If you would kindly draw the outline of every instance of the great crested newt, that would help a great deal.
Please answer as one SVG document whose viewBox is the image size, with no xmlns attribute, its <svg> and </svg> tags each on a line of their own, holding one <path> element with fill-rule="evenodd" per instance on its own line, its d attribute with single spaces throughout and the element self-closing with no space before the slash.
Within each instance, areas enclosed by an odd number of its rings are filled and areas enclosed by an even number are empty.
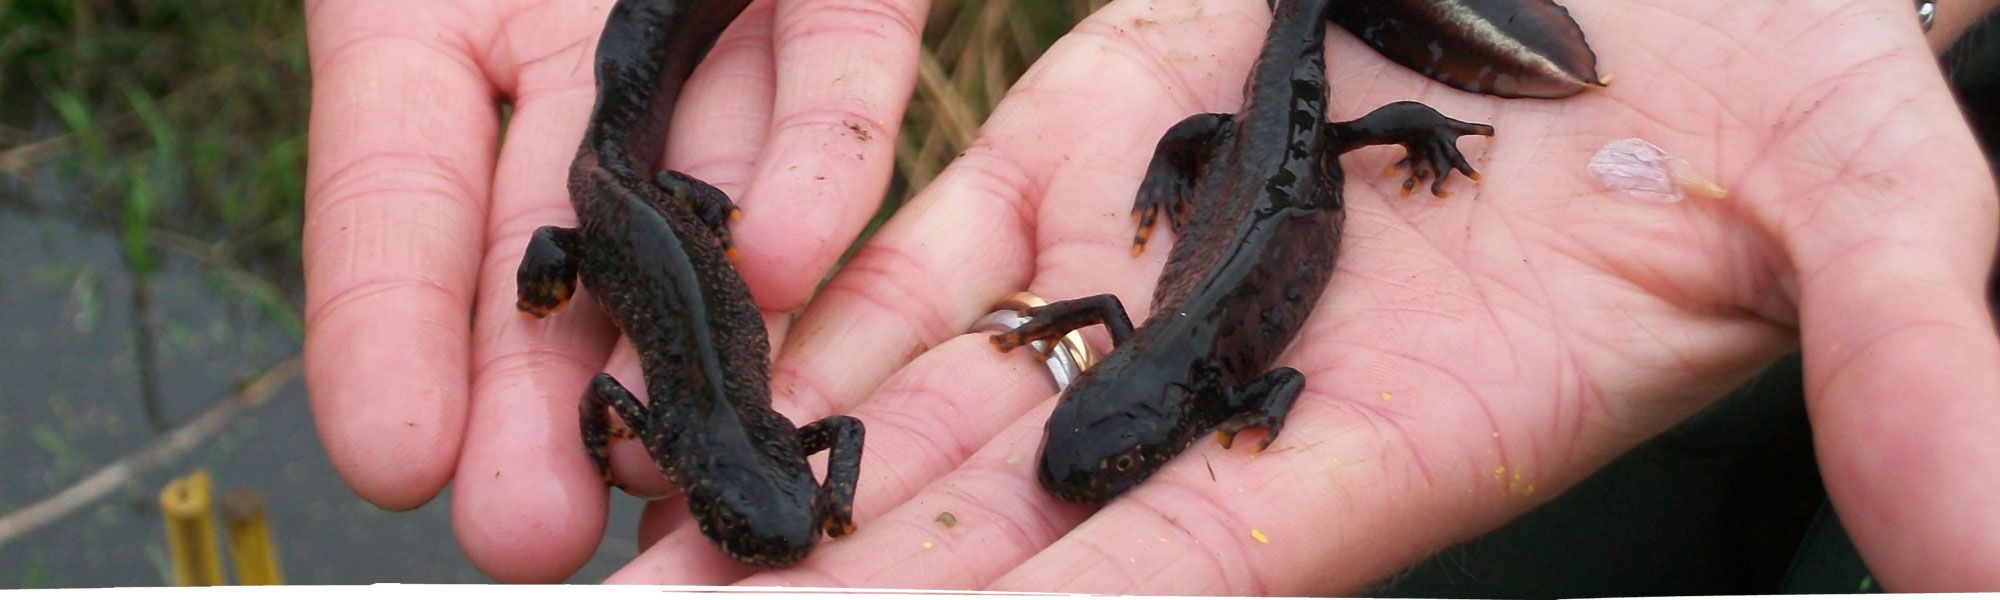
<svg viewBox="0 0 2000 600">
<path fill-rule="evenodd" d="M 1562 96 L 1598 84 L 1593 57 L 1566 12 L 1545 0 L 1285 0 L 1274 3 L 1274 20 L 1245 87 L 1246 102 L 1238 114 L 1195 114 L 1169 129 L 1159 143 L 1136 196 L 1134 255 L 1142 249 L 1158 215 L 1164 212 L 1177 238 L 1157 283 L 1150 318 L 1136 330 L 1119 300 L 1110 293 L 1051 303 L 1028 311 L 1029 322 L 992 338 L 1002 352 L 1098 323 L 1107 327 L 1115 349 L 1067 387 L 1046 424 L 1037 475 L 1046 490 L 1067 501 L 1106 501 L 1142 482 L 1207 431 L 1216 430 L 1225 449 L 1240 431 L 1263 428 L 1259 451 L 1276 439 L 1306 380 L 1297 369 L 1272 366 L 1297 335 L 1332 277 L 1343 216 L 1341 154 L 1368 145 L 1397 144 L 1406 147 L 1404 193 L 1432 175 L 1431 192 L 1442 197 L 1442 182 L 1453 168 L 1478 179 L 1455 145 L 1461 135 L 1492 135 L 1491 126 L 1453 120 L 1418 102 L 1395 102 L 1350 122 L 1327 122 L 1328 89 L 1324 56 L 1325 22 L 1331 18 L 1378 40 L 1370 44 L 1452 86 L 1514 96 Z M 1428 63 L 1438 53 L 1404 53 L 1428 40 L 1460 57 Z M 1491 14 L 1512 15 L 1518 22 L 1490 24 Z"/>
<path fill-rule="evenodd" d="M 606 482 L 610 483 L 608 444 L 612 437 L 638 438 L 664 476 L 683 492 L 696 525 L 725 554 L 744 563 L 775 566 L 799 562 L 814 546 L 821 531 L 837 537 L 853 531 L 851 513 L 864 433 L 862 423 L 849 416 L 832 416 L 799 428 L 770 407 L 768 334 L 747 287 L 731 263 L 728 225 L 738 211 L 724 193 L 698 179 L 670 170 L 648 178 L 662 158 L 671 112 L 690 73 L 749 0 L 619 0 L 612 9 L 596 49 L 597 99 L 582 142 L 569 170 L 568 190 L 579 221 L 576 227 L 544 226 L 534 232 L 517 273 L 518 309 L 541 318 L 561 308 L 580 282 L 637 349 L 649 399 L 644 405 L 608 373 L 595 376 L 582 397 L 580 419 L 584 444 Z M 830 449 L 825 483 L 817 483 L 805 457 Z"/>
</svg>

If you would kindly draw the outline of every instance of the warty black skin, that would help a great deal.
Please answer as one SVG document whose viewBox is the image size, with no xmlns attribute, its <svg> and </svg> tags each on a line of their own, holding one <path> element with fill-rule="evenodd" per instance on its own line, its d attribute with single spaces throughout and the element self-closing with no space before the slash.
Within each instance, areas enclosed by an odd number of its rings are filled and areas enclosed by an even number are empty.
<svg viewBox="0 0 2000 600">
<path fill-rule="evenodd" d="M 1442 178 L 1452 169 L 1478 177 L 1454 145 L 1460 135 L 1492 135 L 1490 126 L 1455 121 L 1413 101 L 1390 104 L 1352 122 L 1325 122 L 1328 93 L 1324 55 L 1325 23 L 1342 0 L 1278 1 L 1267 39 L 1248 79 L 1245 104 L 1239 113 L 1194 115 L 1163 135 L 1133 209 L 1141 222 L 1133 250 L 1141 250 L 1158 213 L 1165 210 L 1177 238 L 1155 290 L 1151 318 L 1135 331 L 1119 300 L 1108 294 L 1052 303 L 1030 311 L 1030 322 L 992 338 L 1003 351 L 1101 322 L 1110 331 L 1115 349 L 1067 388 L 1046 425 L 1037 476 L 1044 488 L 1065 501 L 1107 501 L 1142 482 L 1207 431 L 1218 430 L 1225 448 L 1240 430 L 1266 428 L 1259 451 L 1275 439 L 1306 380 L 1296 369 L 1271 366 L 1296 337 L 1332 277 L 1343 216 L 1339 154 L 1367 145 L 1398 144 L 1407 148 L 1405 192 L 1433 174 L 1432 193 L 1442 196 Z"/>
<path fill-rule="evenodd" d="M 580 418 L 585 446 L 609 484 L 608 438 L 638 437 L 661 472 L 684 492 L 698 527 L 722 552 L 744 563 L 778 566 L 799 562 L 813 548 L 822 530 L 835 537 L 852 531 L 851 510 L 863 436 L 862 424 L 851 417 L 835 416 L 798 428 L 771 408 L 768 377 L 770 348 L 762 318 L 729 258 L 728 224 L 736 210 L 725 195 L 708 184 L 673 171 L 644 176 L 659 164 L 673 107 L 688 76 L 748 0 L 619 0 L 611 11 L 597 49 L 598 99 L 570 173 L 569 188 L 579 227 L 543 227 L 535 232 L 518 271 L 518 308 L 539 317 L 560 309 L 579 281 L 637 348 L 650 403 L 642 404 L 609 374 L 597 374 L 582 399 Z M 805 457 L 831 449 L 826 484 L 816 483 Z M 622 427 L 606 414 L 615 410 Z"/>
</svg>

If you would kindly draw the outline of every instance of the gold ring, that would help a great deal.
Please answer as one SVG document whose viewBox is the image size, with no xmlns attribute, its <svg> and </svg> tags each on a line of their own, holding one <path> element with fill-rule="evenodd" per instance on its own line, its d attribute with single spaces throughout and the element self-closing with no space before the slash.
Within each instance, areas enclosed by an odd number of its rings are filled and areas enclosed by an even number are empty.
<svg viewBox="0 0 2000 600">
<path fill-rule="evenodd" d="M 1053 351 L 1049 347 L 1047 341 L 1033 341 L 1030 346 L 1046 357 L 1046 363 L 1059 390 L 1065 389 L 1096 362 L 1096 357 L 1079 332 L 1072 331 L 1057 339 Z M 996 305 L 992 311 L 977 321 L 969 331 L 976 332 L 1000 333 L 1014 330 L 1031 320 L 1022 314 L 1026 310 L 1048 304 L 1046 300 L 1034 294 L 1025 291 L 1012 294 Z"/>
</svg>

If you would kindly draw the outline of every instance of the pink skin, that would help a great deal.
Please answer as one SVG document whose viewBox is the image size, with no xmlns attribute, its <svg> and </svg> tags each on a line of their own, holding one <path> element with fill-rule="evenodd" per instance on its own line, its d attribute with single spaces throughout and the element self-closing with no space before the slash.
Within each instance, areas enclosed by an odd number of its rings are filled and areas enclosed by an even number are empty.
<svg viewBox="0 0 2000 600">
<path fill-rule="evenodd" d="M 582 292 L 559 314 L 538 322 L 515 311 L 514 273 L 529 234 L 539 225 L 575 223 L 563 181 L 593 101 L 592 53 L 610 1 L 481 0 L 408 3 L 365 0 L 307 3 L 314 84 L 304 250 L 307 285 L 307 380 L 320 436 L 337 470 L 357 495 L 397 511 L 423 505 L 455 479 L 453 517 L 460 544 L 478 568 L 500 581 L 559 581 L 574 572 L 597 546 L 605 522 L 606 494 L 580 443 L 575 409 L 586 379 L 600 369 L 637 382 L 632 352 Z M 914 77 L 925 0 L 758 0 L 736 21 L 695 75 L 677 112 L 666 164 L 715 184 L 738 202 L 745 218 L 735 226 L 743 272 L 770 324 L 774 343 L 782 342 L 790 319 L 874 211 L 888 184 L 894 141 Z M 620 448 L 615 471 L 633 488 L 663 494 L 665 482 L 633 448 Z M 825 381 L 842 398 L 863 396 L 873 382 Z M 504 145 L 499 141 L 499 100 L 514 106 Z M 780 390 L 799 386 L 781 372 L 774 381 Z M 819 413 L 840 405 L 804 403 Z"/>
<path fill-rule="evenodd" d="M 1024 288 L 1055 299 L 1112 291 L 1143 316 L 1167 244 L 1128 256 L 1131 199 L 1158 134 L 1188 113 L 1236 109 L 1244 72 L 1270 17 L 1261 0 L 1120 1 L 1097 13 L 1049 51 L 1013 89 L 970 150 L 896 217 L 805 311 L 779 359 L 780 397 L 804 418 L 840 408 L 870 424 L 853 536 L 827 543 L 799 567 L 756 574 L 719 558 L 672 507 L 649 510 L 640 536 L 650 548 L 611 581 L 1021 589 L 1174 594 L 1349 594 L 1428 553 L 1488 530 L 1558 494 L 1628 448 L 1682 420 L 1784 353 L 1802 348 L 1822 469 L 1836 505 L 1879 581 L 1895 592 L 2000 588 L 2000 435 L 2000 346 L 1981 298 L 2000 226 L 1993 185 L 1903 0 L 1570 2 L 1616 83 L 1560 102 L 1494 100 L 1451 91 L 1387 64 L 1344 34 L 1330 36 L 1334 118 L 1351 118 L 1392 100 L 1418 98 L 1454 117 L 1496 125 L 1497 137 L 1464 142 L 1485 183 L 1452 181 L 1453 201 L 1397 197 L 1398 179 L 1379 175 L 1399 152 L 1372 148 L 1347 157 L 1349 215 L 1339 272 L 1300 341 L 1281 362 L 1304 371 L 1310 383 L 1276 444 L 1259 456 L 1200 443 L 1144 485 L 1098 510 L 1054 501 L 1033 482 L 1033 453 L 1054 392 L 1030 356 L 997 354 L 981 335 L 957 335 L 1002 296 Z M 1641 136 L 1687 159 L 1731 194 L 1665 206 L 1622 199 L 1597 189 L 1583 165 L 1605 141 Z M 908 365 L 890 359 L 928 347 Z"/>
<path fill-rule="evenodd" d="M 1131 197 L 1159 132 L 1191 112 L 1235 110 L 1247 64 L 1269 18 L 1261 0 L 1119 1 L 1077 28 L 1025 76 L 964 157 L 925 190 L 792 323 L 774 317 L 776 403 L 796 421 L 846 411 L 870 425 L 853 536 L 824 544 L 803 566 L 757 575 L 723 559 L 688 527 L 677 501 L 656 502 L 639 525 L 646 551 L 613 581 L 1050 589 L 1109 592 L 1283 594 L 1351 592 L 1432 551 L 1487 530 L 1564 490 L 1623 450 L 1681 420 L 1776 356 L 1802 347 L 1823 473 L 1849 528 L 1880 581 L 1894 591 L 2000 588 L 2000 516 L 1988 508 L 2000 489 L 2000 404 L 2000 347 L 1979 296 L 1996 240 L 1995 191 L 1902 0 L 1570 2 L 1616 83 L 1565 102 L 1496 101 L 1451 91 L 1390 66 L 1339 32 L 1330 36 L 1334 118 L 1351 118 L 1391 100 L 1422 99 L 1454 117 L 1495 124 L 1499 137 L 1465 143 L 1486 184 L 1452 181 L 1453 201 L 1395 198 L 1396 180 L 1378 175 L 1396 152 L 1368 149 L 1347 158 L 1350 213 L 1339 274 L 1304 336 L 1283 361 L 1310 381 L 1279 442 L 1259 457 L 1200 443 L 1147 484 L 1100 510 L 1054 502 L 1033 483 L 1032 452 L 1054 391 L 1032 359 L 959 334 L 1001 296 L 1025 288 L 1054 299 L 1115 291 L 1142 317 L 1166 244 L 1129 257 Z M 513 313 L 512 269 L 532 227 L 571 220 L 560 180 L 590 104 L 588 50 L 607 3 L 311 4 L 315 92 L 307 231 L 309 385 L 326 449 L 354 490 L 385 508 L 417 507 L 459 474 L 454 512 L 462 545 L 480 568 L 504 581 L 551 581 L 574 571 L 602 535 L 604 498 L 577 441 L 573 408 L 586 376 L 602 368 L 632 381 L 631 355 L 594 309 L 573 309 L 539 323 Z M 743 204 L 742 266 L 761 304 L 775 316 L 797 307 L 879 198 L 904 97 L 910 91 L 921 2 L 758 2 L 697 74 L 669 150 L 669 163 L 717 184 Z M 1690 160 L 1732 195 L 1663 207 L 1616 199 L 1595 189 L 1582 165 L 1604 141 L 1638 135 Z M 1942 2 L 1936 45 L 1994 3 Z M 644 490 L 665 490 L 628 443 L 616 459 L 621 480 Z M 496 95 L 518 110 L 496 165 Z M 868 142 L 842 133 L 841 121 L 881 124 Z"/>
</svg>

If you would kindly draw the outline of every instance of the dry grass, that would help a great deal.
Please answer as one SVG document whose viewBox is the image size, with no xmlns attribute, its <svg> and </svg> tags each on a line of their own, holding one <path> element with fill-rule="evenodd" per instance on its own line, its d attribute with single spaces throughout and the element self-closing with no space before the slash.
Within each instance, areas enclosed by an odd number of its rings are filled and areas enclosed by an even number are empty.
<svg viewBox="0 0 2000 600">
<path fill-rule="evenodd" d="M 942 0 L 934 4 L 920 60 L 917 88 L 905 120 L 904 133 L 898 141 L 896 169 L 901 190 L 921 190 L 972 140 L 978 128 L 1011 85 L 1042 52 L 1076 22 L 1109 0 L 995 0 L 988 2 L 961 0 Z M 900 203 L 892 192 L 891 205 Z"/>
</svg>

